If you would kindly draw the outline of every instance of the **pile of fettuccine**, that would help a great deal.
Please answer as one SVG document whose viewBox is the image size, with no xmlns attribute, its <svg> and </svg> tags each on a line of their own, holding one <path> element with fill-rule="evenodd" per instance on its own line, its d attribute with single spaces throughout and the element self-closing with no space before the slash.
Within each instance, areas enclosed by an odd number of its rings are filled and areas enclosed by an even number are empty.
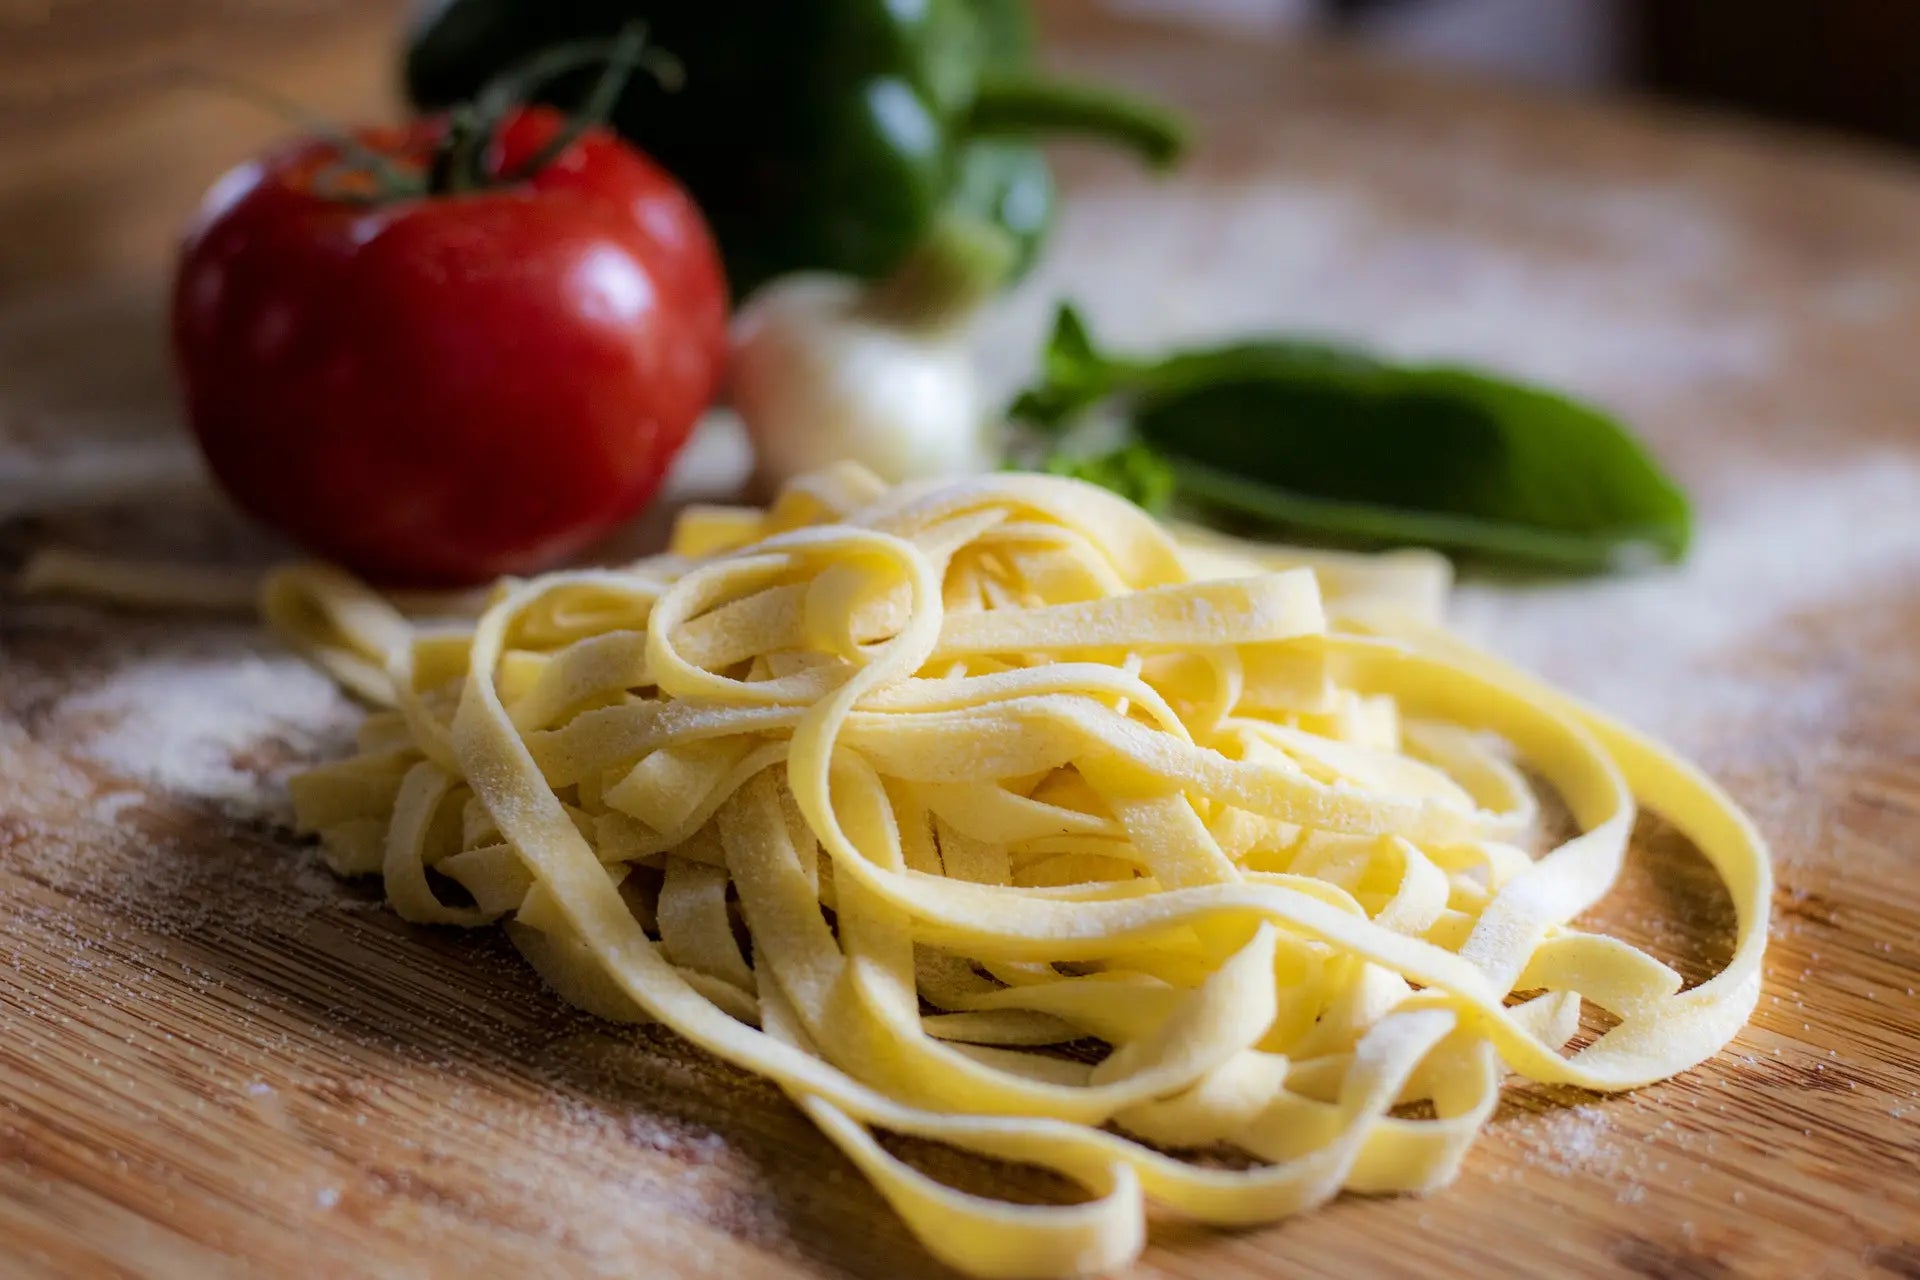
<svg viewBox="0 0 1920 1280">
<path fill-rule="evenodd" d="M 476 625 L 422 630 L 346 577 L 310 566 L 282 571 L 268 587 L 267 611 L 282 630 L 379 709 L 366 720 L 359 754 L 296 779 L 297 813 L 342 873 L 382 875 L 394 908 L 411 921 L 498 923 L 564 997 L 607 1018 L 659 1020 L 721 1058 L 776 1081 L 867 1175 L 935 1255 L 978 1276 L 1057 1276 L 1120 1265 L 1140 1249 L 1146 1199 L 1208 1223 L 1260 1223 L 1354 1190 L 1427 1190 L 1447 1181 L 1494 1106 L 1505 1075 L 1624 1090 L 1696 1065 L 1732 1038 L 1755 1004 L 1771 875 L 1748 819 L 1700 774 L 1629 731 L 1440 632 L 1444 565 L 1426 557 L 1308 557 L 1183 542 L 1126 502 L 1070 480 L 1015 475 L 892 491 L 850 466 L 797 481 L 767 510 L 704 509 L 683 516 L 670 553 L 620 570 L 557 573 L 500 587 Z M 1720 872 L 1740 917 L 1734 958 L 1721 975 L 1692 989 L 1645 952 L 1573 924 L 1612 884 L 1638 799 L 1679 825 Z M 1085 1188 L 1083 1202 L 1043 1207 L 968 1196 L 930 1179 L 876 1142 L 875 1129 L 910 1134 L 1053 1170 Z M 1540 855 L 1532 777 L 1552 787 L 1580 833 Z M 1572 1053 L 1583 998 L 1618 1021 Z M 1227 1146 L 1252 1160 L 1187 1159 Z"/>
</svg>

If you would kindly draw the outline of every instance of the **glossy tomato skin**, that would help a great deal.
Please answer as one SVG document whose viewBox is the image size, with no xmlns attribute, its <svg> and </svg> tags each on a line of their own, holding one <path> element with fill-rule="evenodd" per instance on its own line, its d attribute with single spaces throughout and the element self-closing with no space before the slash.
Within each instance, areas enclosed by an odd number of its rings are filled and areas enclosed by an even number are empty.
<svg viewBox="0 0 1920 1280">
<path fill-rule="evenodd" d="M 527 181 L 478 192 L 363 204 L 332 197 L 323 185 L 339 157 L 331 144 L 306 142 L 233 172 L 215 186 L 183 249 L 173 297 L 173 339 L 189 420 L 215 475 L 243 508 L 319 553 L 386 584 L 453 585 L 537 570 L 585 549 L 645 504 L 718 387 L 726 354 L 727 301 L 723 270 L 701 213 L 669 175 L 609 132 L 594 129 Z M 492 171 L 511 174 L 562 126 L 557 113 L 535 107 L 516 113 L 499 132 Z M 429 121 L 402 131 L 365 132 L 363 142 L 402 164 L 423 165 L 441 127 Z"/>
</svg>

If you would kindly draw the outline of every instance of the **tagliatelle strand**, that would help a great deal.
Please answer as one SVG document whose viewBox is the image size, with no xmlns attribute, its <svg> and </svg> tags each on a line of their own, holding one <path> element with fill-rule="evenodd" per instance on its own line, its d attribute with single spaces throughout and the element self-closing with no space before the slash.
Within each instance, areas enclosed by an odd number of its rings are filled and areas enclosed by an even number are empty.
<svg viewBox="0 0 1920 1280">
<path fill-rule="evenodd" d="M 363 697 L 402 708 L 370 716 L 361 754 L 295 779 L 296 810 L 342 870 L 384 872 L 394 906 L 410 919 L 472 924 L 496 918 L 556 990 L 597 1014 L 660 1021 L 708 1051 L 777 1082 L 873 1182 L 933 1254 L 976 1276 L 1068 1276 L 1122 1265 L 1142 1247 L 1147 1200 L 1213 1224 L 1261 1223 L 1353 1190 L 1428 1190 L 1449 1180 L 1496 1103 L 1503 1072 L 1608 1091 L 1634 1087 L 1698 1064 L 1734 1036 L 1756 1001 L 1771 882 L 1765 849 L 1748 820 L 1706 779 L 1649 742 L 1436 629 L 1443 574 L 1426 558 L 1283 557 L 1268 564 L 1223 542 L 1191 551 L 1127 503 L 1073 481 L 1019 475 L 891 490 L 845 467 L 795 485 L 769 511 L 695 510 L 676 529 L 673 554 L 629 569 L 556 574 L 504 587 L 469 631 L 422 633 L 350 579 L 306 566 L 280 572 L 267 587 L 269 617 Z M 1691 990 L 1659 960 L 1573 924 L 1615 881 L 1640 797 L 1696 841 L 1728 887 L 1740 923 L 1728 968 Z M 1051 1170 L 1086 1191 L 1078 1205 L 1022 1205 L 962 1193 L 926 1176 L 878 1142 L 885 1129 Z M 1527 771 L 1551 785 L 1581 831 L 1536 858 L 1518 848 L 1536 814 Z M 1570 1054 L 1582 1000 L 1607 1008 L 1616 1025 Z M 1187 1159 L 1179 1152 L 1234 1146 L 1251 1167 Z"/>
</svg>

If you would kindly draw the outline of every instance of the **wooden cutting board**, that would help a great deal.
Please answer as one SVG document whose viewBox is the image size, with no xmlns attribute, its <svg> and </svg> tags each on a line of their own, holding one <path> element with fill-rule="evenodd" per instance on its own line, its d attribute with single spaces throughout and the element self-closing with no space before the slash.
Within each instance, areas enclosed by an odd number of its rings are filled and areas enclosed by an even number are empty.
<svg viewBox="0 0 1920 1280">
<path fill-rule="evenodd" d="M 1077 296 L 1106 336 L 1140 342 L 1285 323 L 1363 337 L 1402 352 L 1474 359 L 1579 388 L 1633 416 L 1698 496 L 1701 543 L 1686 569 L 1594 583 L 1469 582 L 1459 625 L 1670 739 L 1721 777 L 1776 841 L 1782 890 L 1756 1022 L 1712 1064 L 1627 1097 L 1515 1091 L 1452 1188 L 1423 1200 L 1346 1198 L 1300 1221 L 1234 1234 L 1158 1222 L 1138 1277 L 1920 1275 L 1920 331 L 1920 174 L 1909 160 L 1634 107 L 1581 105 L 1434 80 L 1336 52 L 1130 25 L 1056 9 L 1060 62 L 1165 89 L 1202 123 L 1205 145 L 1178 182 L 1156 183 L 1105 157 L 1069 156 L 1070 201 L 1051 262 L 996 320 L 983 346 L 1004 381 L 1031 355 L 1054 296 Z M 656 1031 L 620 1031 L 560 1007 L 493 936 L 404 927 L 364 888 L 337 884 L 276 823 L 285 770 L 336 748 L 352 719 L 346 704 L 247 625 L 138 618 L 8 597 L 0 601 L 0 1273 L 9 1276 L 937 1276 L 872 1190 L 769 1088 Z M 188 16 L 119 0 L 0 38 L 0 126 L 0 487 L 7 556 L 50 542 L 258 563 L 282 551 L 229 516 L 192 473 L 163 379 L 158 302 L 166 236 L 199 187 L 271 129 L 243 109 L 171 85 L 166 69 L 184 58 L 220 62 L 342 111 L 377 97 L 391 12 L 386 3 L 220 9 L 229 29 L 190 39 Z M 1729 910 L 1696 854 L 1650 819 L 1605 923 L 1700 975 L 1725 953 Z M 934 1152 L 929 1162 L 964 1185 L 1019 1190 L 1021 1173 Z M 715 437 L 679 489 L 725 488 L 736 460 Z M 113 482 L 123 500 L 92 515 L 54 509 Z"/>
</svg>

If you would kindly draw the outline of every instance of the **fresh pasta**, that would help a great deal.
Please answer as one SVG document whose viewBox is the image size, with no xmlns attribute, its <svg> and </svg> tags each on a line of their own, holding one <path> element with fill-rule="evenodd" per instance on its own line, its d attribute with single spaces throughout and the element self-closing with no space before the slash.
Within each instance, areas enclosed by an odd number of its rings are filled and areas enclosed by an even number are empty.
<svg viewBox="0 0 1920 1280">
<path fill-rule="evenodd" d="M 1352 1191 L 1425 1191 L 1447 1183 L 1493 1109 L 1506 1073 L 1601 1090 L 1627 1090 L 1699 1064 L 1737 1033 L 1756 1002 L 1771 883 L 1766 851 L 1749 821 L 1708 779 L 1634 732 L 1449 637 L 1439 626 L 1445 562 L 1416 553 L 1372 559 L 1183 542 L 1123 500 L 1071 480 L 1022 474 L 890 489 L 850 465 L 795 481 L 768 509 L 698 508 L 681 517 L 669 553 L 628 566 L 503 582 L 471 625 L 416 625 L 352 579 L 315 565 L 280 570 L 264 589 L 268 619 L 347 687 L 373 703 L 355 755 L 294 779 L 295 811 L 341 874 L 380 874 L 394 909 L 410 921 L 473 926 L 498 922 L 557 993 L 604 1018 L 659 1021 L 714 1055 L 775 1081 L 872 1182 L 934 1255 L 975 1276 L 1070 1276 L 1122 1265 L 1141 1249 L 1147 1201 L 1211 1224 L 1264 1223 Z M 1639 802 L 1658 810 L 1696 842 L 1726 884 L 1739 920 L 1731 963 L 1696 987 L 1644 952 L 1573 923 L 1610 888 Z M 951 1189 L 888 1150 L 885 1131 L 1049 1169 L 1085 1190 L 1077 1204 L 1014 1204 Z M 1551 788 L 1579 830 L 1542 854 L 1535 778 Z M 1618 1021 L 1576 1050 L 1583 1000 Z"/>
</svg>

